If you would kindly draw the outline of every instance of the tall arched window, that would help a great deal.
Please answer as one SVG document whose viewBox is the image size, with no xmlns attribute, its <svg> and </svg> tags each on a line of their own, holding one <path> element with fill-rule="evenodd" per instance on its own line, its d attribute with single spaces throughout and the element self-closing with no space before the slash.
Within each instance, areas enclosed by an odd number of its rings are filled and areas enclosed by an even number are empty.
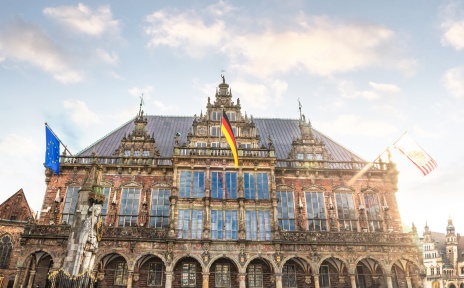
<svg viewBox="0 0 464 288">
<path fill-rule="evenodd" d="M 12 250 L 12 244 L 10 236 L 6 235 L 5 235 L 1 238 L 0 243 L 0 268 L 8 268 L 10 262 L 10 258 Z"/>
</svg>

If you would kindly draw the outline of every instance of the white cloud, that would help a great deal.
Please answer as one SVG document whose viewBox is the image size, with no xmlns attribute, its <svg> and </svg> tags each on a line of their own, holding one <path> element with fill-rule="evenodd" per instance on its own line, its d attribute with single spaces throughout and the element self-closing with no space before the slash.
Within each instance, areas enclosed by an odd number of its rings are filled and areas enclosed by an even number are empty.
<svg viewBox="0 0 464 288">
<path fill-rule="evenodd" d="M 167 12 L 159 11 L 147 16 L 146 20 L 149 26 L 145 28 L 145 33 L 151 37 L 148 46 L 151 47 L 163 46 L 176 47 L 182 47 L 189 56 L 196 58 L 204 57 L 208 50 L 220 46 L 221 41 L 225 35 L 225 25 L 221 20 L 214 21 L 211 25 L 207 25 L 203 20 L 193 13 L 186 13 L 174 15 L 169 15 Z"/>
<path fill-rule="evenodd" d="M 464 24 L 462 8 L 458 2 L 451 2 L 442 8 L 441 15 L 442 21 L 441 26 L 443 33 L 441 40 L 442 45 L 446 46 L 450 46 L 457 50 L 461 50 L 464 49 Z"/>
<path fill-rule="evenodd" d="M 140 88 L 141 87 L 134 87 L 128 90 L 129 94 L 135 97 L 141 97 L 143 94 L 144 100 L 149 100 L 151 97 L 152 92 L 153 94 L 154 88 L 154 87 L 150 85 L 148 85 L 148 86 Z"/>
<path fill-rule="evenodd" d="M 393 125 L 383 122 L 376 121 L 372 119 L 363 118 L 356 115 L 344 114 L 337 117 L 331 122 L 315 122 L 315 125 L 318 130 L 323 131 L 328 135 L 348 135 L 352 136 L 373 137 L 384 137 L 392 134 L 396 129 Z"/>
<path fill-rule="evenodd" d="M 464 99 L 464 67 L 460 66 L 462 67 L 458 67 L 450 69 L 445 73 L 442 79 L 442 82 L 445 87 L 448 91 L 450 93 L 455 97 Z"/>
<path fill-rule="evenodd" d="M 119 33 L 120 25 L 119 21 L 113 19 L 111 9 L 109 5 L 101 6 L 94 10 L 81 3 L 76 6 L 71 6 L 49 7 L 44 9 L 43 13 L 54 20 L 76 32 L 96 37 L 99 37 L 106 33 L 115 34 Z"/>
<path fill-rule="evenodd" d="M 343 79 L 336 79 L 335 81 L 337 88 L 339 92 L 342 97 L 350 99 L 363 98 L 370 100 L 375 100 L 398 94 L 402 91 L 397 85 L 391 84 L 369 82 L 370 90 L 357 90 L 356 86 L 353 82 Z"/>
<path fill-rule="evenodd" d="M 168 105 L 157 100 L 155 102 L 154 100 L 155 107 L 159 110 L 164 113 L 168 112 L 172 113 L 173 112 L 178 111 L 178 107 L 174 105 Z"/>
<path fill-rule="evenodd" d="M 27 158 L 32 157 L 38 157 L 42 149 L 37 145 L 37 141 L 34 141 L 30 138 L 25 137 L 15 134 L 8 134 L 0 143 L 0 151 L 2 151 L 2 157 L 11 157 L 12 159 L 20 155 Z"/>
<path fill-rule="evenodd" d="M 100 119 L 98 115 L 90 110 L 87 106 L 85 102 L 78 100 L 72 99 L 63 101 L 63 105 L 70 115 L 71 119 L 79 126 L 84 127 L 88 127 L 91 125 L 99 123 Z"/>
<path fill-rule="evenodd" d="M 82 81 L 83 77 L 82 73 L 74 70 L 71 66 L 70 60 L 72 56 L 68 54 L 57 45 L 37 26 L 25 22 L 20 19 L 8 25 L 0 27 L 0 58 L 26 63 L 38 68 L 48 73 L 52 74 L 55 79 L 63 83 L 74 83 Z"/>
<path fill-rule="evenodd" d="M 114 51 L 110 53 L 100 48 L 97 48 L 96 51 L 97 56 L 104 62 L 112 65 L 116 65 L 119 59 L 118 56 L 119 55 L 115 52 Z"/>
<path fill-rule="evenodd" d="M 287 82 L 279 79 L 270 79 L 262 84 L 256 84 L 256 82 L 250 82 L 243 80 L 238 80 L 233 82 L 234 91 L 239 95 L 241 95 L 240 99 L 242 102 L 244 107 L 260 109 L 261 110 L 269 108 L 269 106 L 279 105 L 282 101 L 283 96 L 287 90 L 288 86 Z"/>
<path fill-rule="evenodd" d="M 247 32 L 235 21 L 228 21 L 228 26 L 219 18 L 210 20 L 193 11 L 176 14 L 161 10 L 149 15 L 146 19 L 148 25 L 145 29 L 146 34 L 150 37 L 149 47 L 166 46 L 178 48 L 190 56 L 197 58 L 213 53 L 223 53 L 229 58 L 230 64 L 234 69 L 263 78 L 280 73 L 284 73 L 294 70 L 303 70 L 312 74 L 327 76 L 332 74 L 352 71 L 367 67 L 380 66 L 390 67 L 410 74 L 414 62 L 398 55 L 397 40 L 394 31 L 378 25 L 340 22 L 324 17 L 310 17 L 303 15 L 292 20 L 297 25 L 290 30 L 281 27 L 273 28 L 270 24 L 264 28 L 264 32 Z M 256 19 L 255 25 L 269 22 Z M 258 30 L 263 27 L 254 27 Z"/>
</svg>

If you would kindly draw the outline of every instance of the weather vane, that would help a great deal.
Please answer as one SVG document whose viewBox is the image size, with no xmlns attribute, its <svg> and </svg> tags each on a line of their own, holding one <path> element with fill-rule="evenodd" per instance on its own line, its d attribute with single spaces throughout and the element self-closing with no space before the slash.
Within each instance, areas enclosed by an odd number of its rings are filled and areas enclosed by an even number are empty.
<svg viewBox="0 0 464 288">
<path fill-rule="evenodd" d="M 140 102 L 139 115 L 142 115 L 143 114 L 142 109 L 142 105 L 144 105 L 143 92 L 142 95 L 140 97 Z"/>
</svg>

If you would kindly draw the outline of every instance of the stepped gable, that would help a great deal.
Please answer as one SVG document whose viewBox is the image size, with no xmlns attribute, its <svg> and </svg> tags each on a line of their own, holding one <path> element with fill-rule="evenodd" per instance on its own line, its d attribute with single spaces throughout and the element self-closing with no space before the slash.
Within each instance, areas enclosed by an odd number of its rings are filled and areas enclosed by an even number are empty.
<svg viewBox="0 0 464 288">
<path fill-rule="evenodd" d="M 147 120 L 146 129 L 148 135 L 153 135 L 161 157 L 172 157 L 174 144 L 174 137 L 177 132 L 181 133 L 179 140 L 181 145 L 187 142 L 187 135 L 191 130 L 194 117 L 176 116 L 145 116 Z M 292 140 L 302 137 L 299 126 L 299 120 L 295 119 L 278 119 L 256 118 L 254 119 L 258 132 L 264 140 L 270 134 L 276 153 L 277 159 L 286 159 L 288 154 L 292 147 Z M 114 152 L 119 146 L 123 137 L 131 133 L 135 129 L 134 118 L 97 142 L 77 154 L 80 156 L 89 156 L 94 152 L 100 156 L 112 156 Z M 364 162 L 365 160 L 315 129 L 311 128 L 315 138 L 322 140 L 325 144 L 328 152 L 334 161 L 357 161 Z"/>
</svg>

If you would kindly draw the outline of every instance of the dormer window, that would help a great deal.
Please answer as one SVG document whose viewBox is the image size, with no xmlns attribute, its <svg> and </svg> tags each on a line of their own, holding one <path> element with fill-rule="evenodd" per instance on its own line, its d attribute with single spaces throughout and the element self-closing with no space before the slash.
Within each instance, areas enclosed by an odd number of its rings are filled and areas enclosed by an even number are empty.
<svg viewBox="0 0 464 288">
<path fill-rule="evenodd" d="M 213 111 L 211 114 L 211 120 L 216 121 L 217 121 L 221 120 L 222 112 L 220 111 Z"/>
<path fill-rule="evenodd" d="M 211 127 L 211 135 L 214 136 L 219 136 L 220 134 L 220 127 L 218 126 L 215 126 Z"/>
<path fill-rule="evenodd" d="M 134 151 L 134 155 L 135 157 L 139 157 L 140 156 L 140 152 L 141 151 L 138 150 Z"/>
<path fill-rule="evenodd" d="M 300 160 L 304 160 L 304 154 L 300 153 L 297 154 L 297 159 Z"/>
<path fill-rule="evenodd" d="M 150 151 L 148 150 L 144 150 L 143 153 L 143 157 L 149 157 L 150 155 Z"/>
<path fill-rule="evenodd" d="M 130 150 L 124 150 L 124 155 L 125 157 L 129 157 L 131 153 L 130 154 Z"/>
<path fill-rule="evenodd" d="M 321 154 L 316 154 L 316 160 L 323 160 L 323 155 Z"/>
<path fill-rule="evenodd" d="M 229 121 L 236 121 L 236 113 L 234 112 L 226 112 L 227 118 L 228 116 Z"/>
<path fill-rule="evenodd" d="M 307 159 L 309 160 L 313 160 L 313 154 L 310 153 L 306 155 Z"/>
</svg>

